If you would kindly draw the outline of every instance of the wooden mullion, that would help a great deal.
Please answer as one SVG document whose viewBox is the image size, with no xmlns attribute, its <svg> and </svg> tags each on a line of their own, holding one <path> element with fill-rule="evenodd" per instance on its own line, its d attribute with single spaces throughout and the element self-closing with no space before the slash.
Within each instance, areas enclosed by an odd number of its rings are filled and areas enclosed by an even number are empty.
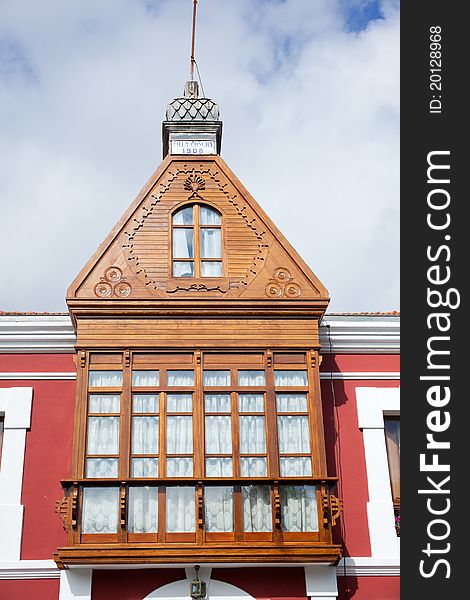
<svg viewBox="0 0 470 600">
<path fill-rule="evenodd" d="M 125 353 L 129 359 L 123 361 L 123 368 L 122 391 L 120 397 L 120 446 L 119 450 L 120 455 L 118 475 L 121 478 L 129 478 L 129 472 L 130 455 L 131 421 L 132 399 L 131 385 L 132 371 L 132 361 L 130 355 L 130 351 L 126 349 Z"/>
<path fill-rule="evenodd" d="M 74 448 L 72 468 L 72 476 L 76 478 L 83 478 L 85 474 L 86 439 L 88 424 L 87 414 L 88 406 L 88 383 L 89 361 L 89 352 L 85 351 L 79 351 L 76 356 L 77 368 L 77 394 L 75 408 L 74 443 Z"/>
<path fill-rule="evenodd" d="M 166 474 L 166 392 L 161 392 L 159 398 L 159 414 L 160 418 L 159 425 L 159 459 L 158 472 L 159 478 L 164 478 Z M 159 507 L 160 505 L 160 495 L 159 497 Z M 166 378 L 166 372 L 165 375 Z"/>
<path fill-rule="evenodd" d="M 267 459 L 267 472 L 269 477 L 274 478 L 279 478 L 279 450 L 277 427 L 277 417 L 275 393 L 274 380 L 274 369 L 271 350 L 267 350 L 265 354 L 265 376 L 266 384 L 265 401 L 266 427 L 268 436 L 266 445 Z"/>
<path fill-rule="evenodd" d="M 195 204 L 193 208 L 194 234 L 194 274 L 195 278 L 201 278 L 201 269 L 200 246 L 200 208 L 198 204 Z"/>
<path fill-rule="evenodd" d="M 307 352 L 307 366 L 309 378 L 309 390 L 308 403 L 310 415 L 309 419 L 311 439 L 311 448 L 313 456 L 312 465 L 312 473 L 314 477 L 323 477 L 327 475 L 327 469 L 324 432 L 323 423 L 323 416 L 321 396 L 319 365 L 319 355 L 317 350 L 312 349 Z"/>
<path fill-rule="evenodd" d="M 233 463 L 232 470 L 234 477 L 240 477 L 241 470 L 240 459 L 240 429 L 238 407 L 238 394 L 232 391 L 230 395 L 231 399 L 231 407 L 232 429 L 232 437 Z M 231 371 L 231 378 L 233 383 L 237 369 L 232 368 Z"/>
<path fill-rule="evenodd" d="M 166 517 L 166 488 L 163 486 L 158 486 L 158 515 L 157 538 L 160 543 L 165 541 Z"/>
</svg>

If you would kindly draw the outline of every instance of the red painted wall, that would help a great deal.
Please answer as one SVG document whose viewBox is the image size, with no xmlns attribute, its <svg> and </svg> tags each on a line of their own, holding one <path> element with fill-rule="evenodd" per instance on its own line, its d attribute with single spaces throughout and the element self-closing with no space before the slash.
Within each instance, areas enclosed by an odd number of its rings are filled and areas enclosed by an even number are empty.
<svg viewBox="0 0 470 600">
<path fill-rule="evenodd" d="M 303 568 L 292 567 L 280 568 L 273 567 L 271 568 L 249 568 L 245 569 L 229 568 L 214 568 L 211 573 L 211 578 L 231 584 L 242 589 L 257 599 L 280 598 L 287 600 L 298 598 L 306 598 L 305 577 Z"/>
<path fill-rule="evenodd" d="M 366 576 L 364 577 L 338 577 L 338 589 L 339 593 L 338 600 L 399 600 L 400 596 L 400 577 L 393 577 Z"/>
<path fill-rule="evenodd" d="M 32 580 L 0 580 L 0 600 L 56 600 L 59 595 L 59 579 L 36 579 Z"/>
<path fill-rule="evenodd" d="M 125 570 L 94 570 L 92 578 L 92 600 L 141 600 L 155 589 L 178 580 L 186 579 L 186 577 L 184 569 L 178 569 L 147 569 Z"/>
<path fill-rule="evenodd" d="M 73 360 L 73 354 L 0 354 L 0 372 L 63 372 L 75 372 L 76 370 Z"/>
</svg>

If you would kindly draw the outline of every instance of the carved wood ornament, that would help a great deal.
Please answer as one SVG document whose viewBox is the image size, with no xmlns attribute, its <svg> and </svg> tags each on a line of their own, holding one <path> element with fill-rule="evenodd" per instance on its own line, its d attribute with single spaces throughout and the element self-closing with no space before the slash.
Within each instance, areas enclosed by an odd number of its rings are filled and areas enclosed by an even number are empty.
<svg viewBox="0 0 470 600">
<path fill-rule="evenodd" d="M 274 271 L 273 276 L 266 287 L 265 292 L 268 297 L 276 299 L 284 297 L 287 298 L 296 298 L 300 296 L 301 292 L 300 286 L 295 282 L 288 269 L 284 267 L 279 267 Z"/>
</svg>

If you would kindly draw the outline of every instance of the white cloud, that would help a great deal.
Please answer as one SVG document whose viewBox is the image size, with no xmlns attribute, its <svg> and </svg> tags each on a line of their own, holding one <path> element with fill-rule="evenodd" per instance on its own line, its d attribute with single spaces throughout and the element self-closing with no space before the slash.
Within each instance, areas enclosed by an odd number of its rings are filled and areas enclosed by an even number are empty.
<svg viewBox="0 0 470 600">
<path fill-rule="evenodd" d="M 327 286 L 333 299 L 329 310 L 389 310 L 398 309 L 398 201 L 399 24 L 396 3 L 388 0 L 380 6 L 385 19 L 373 20 L 361 33 L 348 32 L 344 6 L 358 3 L 330 0 L 200 0 L 198 7 L 197 57 L 206 94 L 219 101 L 224 125 L 222 156 Z M 192 2 L 188 0 L 101 0 L 94 2 L 47 0 L 42 2 L 6 0 L 0 7 L 0 151 L 2 158 L 0 173 L 1 238 L 7 254 L 2 263 L 1 310 L 64 310 L 66 288 L 139 191 L 161 159 L 161 123 L 168 100 L 180 94 L 187 75 Z"/>
</svg>

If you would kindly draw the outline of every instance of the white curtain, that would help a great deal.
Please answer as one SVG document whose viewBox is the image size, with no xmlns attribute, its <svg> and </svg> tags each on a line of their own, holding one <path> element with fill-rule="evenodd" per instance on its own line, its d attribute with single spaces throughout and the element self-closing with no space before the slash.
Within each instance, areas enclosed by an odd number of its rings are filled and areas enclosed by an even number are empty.
<svg viewBox="0 0 470 600">
<path fill-rule="evenodd" d="M 159 417 L 147 416 L 132 417 L 132 454 L 158 454 L 159 450 L 158 446 L 159 436 Z"/>
<path fill-rule="evenodd" d="M 155 533 L 158 529 L 158 487 L 142 486 L 144 487 L 128 487 L 128 529 L 129 533 Z"/>
<path fill-rule="evenodd" d="M 302 387 L 308 385 L 307 371 L 301 370 L 275 370 L 275 386 L 291 386 Z"/>
<path fill-rule="evenodd" d="M 229 532 L 233 531 L 233 487 L 213 486 L 215 487 L 204 487 L 205 526 L 207 532 Z"/>
<path fill-rule="evenodd" d="M 193 206 L 192 205 L 183 208 L 175 212 L 173 216 L 173 223 L 176 225 L 189 225 L 193 224 Z"/>
<path fill-rule="evenodd" d="M 89 387 L 122 387 L 122 371 L 89 371 Z"/>
<path fill-rule="evenodd" d="M 220 412 L 226 412 L 230 413 L 231 408 L 230 395 L 228 394 L 204 394 L 205 402 L 205 413 Z"/>
<path fill-rule="evenodd" d="M 119 417 L 88 417 L 88 436 L 87 453 L 101 455 L 114 454 L 118 454 L 119 450 Z"/>
<path fill-rule="evenodd" d="M 102 488 L 94 487 L 84 487 L 83 492 L 82 519 L 81 532 L 85 534 L 99 534 L 116 533 L 118 526 L 118 516 L 119 494 L 120 491 L 118 487 L 106 487 Z"/>
<path fill-rule="evenodd" d="M 194 371 L 190 370 L 168 370 L 167 373 L 167 386 L 194 386 Z"/>
<path fill-rule="evenodd" d="M 277 412 L 307 412 L 308 409 L 307 404 L 307 393 L 276 393 Z"/>
<path fill-rule="evenodd" d="M 202 206 L 200 208 L 200 225 L 220 225 L 221 223 L 220 214 L 214 210 L 208 207 Z"/>
<path fill-rule="evenodd" d="M 120 413 L 120 395 L 112 395 L 108 394 L 104 395 L 94 394 L 89 394 L 89 413 Z"/>
<path fill-rule="evenodd" d="M 193 450 L 193 441 L 192 418 L 191 416 L 167 416 L 167 433 L 166 448 L 168 454 L 192 454 Z"/>
<path fill-rule="evenodd" d="M 281 513 L 282 527 L 284 531 L 299 532 L 310 532 L 319 530 L 318 523 L 318 514 L 316 498 L 316 486 L 280 486 Z"/>
<path fill-rule="evenodd" d="M 272 507 L 271 503 L 270 486 L 242 486 L 243 520 L 243 531 L 248 532 L 265 532 L 272 531 Z"/>
<path fill-rule="evenodd" d="M 280 457 L 280 473 L 281 477 L 306 477 L 312 475 L 311 457 Z"/>
<path fill-rule="evenodd" d="M 266 452 L 265 420 L 264 416 L 240 416 L 240 452 L 243 454 L 256 454 Z"/>
<path fill-rule="evenodd" d="M 166 465 L 166 473 L 167 477 L 193 477 L 193 459 L 184 457 L 176 457 L 174 458 L 167 458 Z"/>
<path fill-rule="evenodd" d="M 204 386 L 230 386 L 230 370 L 204 370 L 203 375 L 203 380 Z"/>
<path fill-rule="evenodd" d="M 222 254 L 221 245 L 221 229 L 214 229 L 202 228 L 200 234 L 201 258 L 221 258 Z"/>
<path fill-rule="evenodd" d="M 159 371 L 149 371 L 144 370 L 142 371 L 132 371 L 132 386 L 136 387 L 155 386 L 159 386 Z"/>
<path fill-rule="evenodd" d="M 241 457 L 240 459 L 241 477 L 267 477 L 267 459 L 263 457 Z"/>
<path fill-rule="evenodd" d="M 201 275 L 204 277 L 222 277 L 222 263 L 218 261 L 209 261 L 205 260 L 201 262 Z"/>
<path fill-rule="evenodd" d="M 238 386 L 265 386 L 265 375 L 264 371 L 244 370 L 238 370 Z"/>
<path fill-rule="evenodd" d="M 133 394 L 133 413 L 159 413 L 159 394 Z"/>
<path fill-rule="evenodd" d="M 191 228 L 173 228 L 173 257 L 182 259 L 187 258 L 194 258 L 194 230 Z"/>
<path fill-rule="evenodd" d="M 205 444 L 206 454 L 232 454 L 232 442 L 231 417 L 227 416 L 205 416 Z"/>
<path fill-rule="evenodd" d="M 194 487 L 186 486 L 174 486 L 166 488 L 166 530 L 169 533 L 184 532 L 195 532 L 195 491 Z"/>
<path fill-rule="evenodd" d="M 136 478 L 153 477 L 158 477 L 158 458 L 132 458 L 132 469 L 131 476 Z"/>
<path fill-rule="evenodd" d="M 178 261 L 173 261 L 173 277 L 194 277 L 194 263 L 189 261 L 188 262 Z"/>
<path fill-rule="evenodd" d="M 214 457 L 206 457 L 206 477 L 232 477 L 233 473 L 232 458 Z"/>
<path fill-rule="evenodd" d="M 239 412 L 264 413 L 264 394 L 238 394 L 239 406 Z"/>
<path fill-rule="evenodd" d="M 280 454 L 301 453 L 305 453 L 310 452 L 310 440 L 308 422 L 308 416 L 278 416 L 278 426 L 279 448 Z"/>
<path fill-rule="evenodd" d="M 167 412 L 192 412 L 192 394 L 167 394 Z"/>
<path fill-rule="evenodd" d="M 114 478 L 118 476 L 118 459 L 112 459 L 94 458 L 92 459 L 87 459 L 86 464 L 86 478 Z"/>
</svg>

